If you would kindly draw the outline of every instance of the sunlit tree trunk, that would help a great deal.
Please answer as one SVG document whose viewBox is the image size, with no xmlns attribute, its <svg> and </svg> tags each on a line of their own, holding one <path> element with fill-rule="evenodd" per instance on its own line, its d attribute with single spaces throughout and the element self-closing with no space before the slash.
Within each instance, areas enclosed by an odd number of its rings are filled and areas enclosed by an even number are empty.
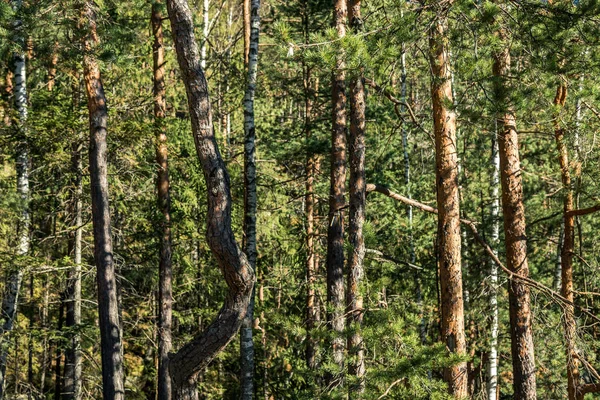
<svg viewBox="0 0 600 400">
<path fill-rule="evenodd" d="M 436 7 L 437 15 L 431 26 L 429 33 L 430 61 L 432 74 L 431 86 L 436 154 L 436 178 L 438 213 L 438 249 L 442 313 L 441 326 L 442 339 L 450 352 L 464 355 L 466 351 L 461 264 L 461 243 L 457 148 L 456 143 L 456 114 L 450 107 L 453 102 L 449 53 L 448 24 L 447 14 L 452 3 L 447 1 L 445 6 Z M 466 397 L 468 379 L 466 362 L 461 362 L 444 369 L 444 380 L 448 383 L 450 393 L 457 398 Z"/>
<path fill-rule="evenodd" d="M 250 23 L 251 27 L 250 42 L 246 89 L 244 100 L 244 129 L 245 133 L 244 156 L 244 250 L 251 268 L 256 272 L 257 248 L 256 225 L 257 194 L 256 187 L 256 171 L 255 150 L 256 134 L 255 129 L 254 108 L 255 94 L 257 82 L 258 60 L 258 49 L 260 26 L 260 0 L 251 0 L 251 13 Z M 241 373 L 241 399 L 252 399 L 254 390 L 254 350 L 253 335 L 255 292 L 253 291 L 247 311 L 242 324 L 240 349 Z"/>
<path fill-rule="evenodd" d="M 526 232 L 521 171 L 515 115 L 511 105 L 507 81 L 510 71 L 511 60 L 506 33 L 502 29 L 499 34 L 504 47 L 494 53 L 493 71 L 495 79 L 496 100 L 500 110 L 497 115 L 498 125 L 498 143 L 500 163 L 500 175 L 502 190 L 502 207 L 503 213 L 507 267 L 515 273 L 525 277 L 529 276 L 527 253 Z M 529 289 L 523 282 L 511 278 L 509 282 L 509 308 L 511 327 L 511 343 L 513 366 L 513 376 L 514 398 L 518 400 L 531 400 L 536 398 L 536 388 L 535 365 Z"/>
<path fill-rule="evenodd" d="M 198 376 L 216 355 L 231 341 L 238 331 L 247 310 L 253 290 L 255 278 L 253 270 L 245 254 L 236 242 L 231 226 L 231 199 L 229 177 L 215 140 L 208 91 L 208 85 L 201 67 L 201 58 L 195 41 L 193 20 L 191 11 L 186 0 L 167 0 L 167 5 L 173 38 L 182 77 L 185 85 L 197 153 L 207 186 L 207 238 L 210 249 L 220 268 L 229 290 L 222 307 L 214 321 L 191 341 L 170 357 L 169 367 L 172 384 L 172 398 L 180 400 L 198 399 L 196 384 Z"/>
<path fill-rule="evenodd" d="M 343 270 L 344 264 L 344 221 L 346 166 L 346 116 L 345 63 L 343 57 L 338 55 L 335 69 L 332 75 L 332 127 L 331 168 L 327 244 L 327 298 L 328 306 L 327 321 L 329 329 L 333 332 L 332 351 L 333 361 L 342 369 L 344 359 L 344 342 L 343 333 L 345 326 L 344 312 L 345 308 L 345 294 Z M 347 11 L 346 0 L 335 0 L 334 7 L 334 24 L 338 37 L 344 37 L 346 33 L 346 27 Z M 329 385 L 340 378 L 332 374 L 328 377 Z"/>
<path fill-rule="evenodd" d="M 111 223 L 109 203 L 107 153 L 107 123 L 108 117 L 106 101 L 99 68 L 94 53 L 99 41 L 96 30 L 96 16 L 93 4 L 89 0 L 79 4 L 81 13 L 79 24 L 82 34 L 84 77 L 88 101 L 90 140 L 89 154 L 94 244 L 94 256 L 97 272 L 99 322 L 101 341 L 103 395 L 105 399 L 124 400 L 124 383 L 122 341 L 120 326 L 117 283 L 115 273 L 111 232 Z"/>
<path fill-rule="evenodd" d="M 20 18 L 23 5 L 22 0 L 15 0 L 14 7 L 17 18 L 14 22 L 14 39 L 20 49 L 13 54 L 14 99 L 18 117 L 16 129 L 18 133 L 18 142 L 16 146 L 16 160 L 17 192 L 19 201 L 20 213 L 17 236 L 18 240 L 16 252 L 18 259 L 28 254 L 30 249 L 29 174 L 29 153 L 27 141 L 27 118 L 28 114 L 27 93 L 26 63 L 23 22 Z M 23 269 L 18 265 L 13 265 L 7 270 L 0 319 L 0 400 L 4 397 L 6 365 L 7 361 L 9 336 L 12 331 L 17 311 L 20 290 L 23 277 Z"/>
<path fill-rule="evenodd" d="M 158 348 L 157 396 L 158 400 L 171 400 L 171 383 L 168 364 L 170 351 L 172 347 L 171 338 L 172 312 L 172 267 L 170 196 L 170 187 L 168 165 L 168 154 L 166 128 L 164 119 L 166 115 L 165 70 L 161 4 L 155 1 L 152 5 L 151 21 L 154 40 L 153 45 L 153 71 L 154 121 L 156 141 L 157 181 L 157 204 L 162 216 L 160 228 L 159 286 L 158 295 Z"/>
<path fill-rule="evenodd" d="M 349 242 L 348 265 L 348 276 L 346 300 L 347 314 L 347 323 L 349 330 L 347 343 L 349 360 L 348 359 L 349 374 L 354 378 L 354 384 L 349 388 L 350 398 L 359 397 L 365 389 L 365 374 L 364 345 L 361 330 L 363 318 L 363 297 L 361 292 L 364 273 L 364 264 L 365 248 L 363 230 L 365 219 L 366 187 L 365 164 L 365 152 L 366 102 L 362 71 L 355 71 L 350 84 L 350 128 L 349 147 L 350 169 L 349 194 L 349 223 L 348 234 Z M 349 0 L 348 5 L 348 17 L 351 29 L 356 33 L 362 32 L 361 5 L 360 0 Z"/>
<path fill-rule="evenodd" d="M 498 345 L 499 323 L 498 294 L 498 265 L 494 262 L 490 262 L 490 292 L 489 303 L 491 315 L 490 334 L 490 346 L 488 362 L 487 390 L 488 396 L 488 400 L 496 400 L 498 391 Z M 499 244 L 499 210 L 500 206 L 499 193 L 499 186 L 500 162 L 497 135 L 492 141 L 492 148 L 491 163 L 492 167 L 491 188 L 492 203 L 491 216 L 492 223 L 491 242 L 492 248 L 496 254 Z"/>
</svg>

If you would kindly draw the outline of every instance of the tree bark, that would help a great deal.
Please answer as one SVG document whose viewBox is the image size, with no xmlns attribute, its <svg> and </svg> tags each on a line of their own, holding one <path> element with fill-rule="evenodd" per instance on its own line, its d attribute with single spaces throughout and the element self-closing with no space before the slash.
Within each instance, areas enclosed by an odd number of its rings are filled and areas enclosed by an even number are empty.
<svg viewBox="0 0 600 400">
<path fill-rule="evenodd" d="M 256 138 L 254 112 L 254 106 L 258 66 L 258 50 L 260 27 L 260 0 L 251 0 L 251 16 L 250 21 L 251 29 L 246 88 L 244 100 L 244 129 L 245 133 L 244 158 L 244 248 L 249 264 L 253 271 L 256 271 L 257 251 L 256 224 L 257 195 L 256 178 L 255 146 Z M 241 399 L 252 399 L 254 391 L 254 353 L 253 332 L 255 293 L 253 289 L 247 312 L 242 322 L 240 347 L 241 377 Z"/>
<path fill-rule="evenodd" d="M 488 400 L 496 400 L 498 396 L 498 346 L 499 324 L 498 291 L 498 266 L 493 260 L 490 264 L 490 291 L 489 304 L 492 318 L 490 328 L 490 347 L 488 359 L 488 365 L 487 388 Z M 491 218 L 492 222 L 491 245 L 496 255 L 499 244 L 499 210 L 500 206 L 499 193 L 499 185 L 500 163 L 498 143 L 497 135 L 492 141 L 492 154 L 491 158 L 492 170 L 491 184 L 492 190 L 492 201 Z"/>
<path fill-rule="evenodd" d="M 73 224 L 75 228 L 71 238 L 71 245 L 74 256 L 74 267 L 68 272 L 66 295 L 67 299 L 66 326 L 75 331 L 71 335 L 65 355 L 65 362 L 63 398 L 67 400 L 79 400 L 82 395 L 82 371 L 80 338 L 76 328 L 81 324 L 81 273 L 82 251 L 82 196 L 83 192 L 82 179 L 82 143 L 75 142 L 72 149 L 72 170 L 74 177 L 73 212 L 75 217 Z M 78 96 L 74 95 L 74 104 L 79 104 Z"/>
<path fill-rule="evenodd" d="M 315 243 L 316 234 L 315 223 L 316 208 L 315 179 L 318 173 L 317 162 L 317 156 L 308 148 L 306 158 L 305 210 L 307 219 L 306 232 L 306 272 L 307 286 L 306 309 L 306 321 L 307 337 L 305 355 L 307 367 L 312 370 L 316 370 L 318 363 L 317 357 L 318 349 L 318 341 L 314 336 L 314 331 L 320 320 L 320 309 L 318 304 L 316 287 L 318 272 L 317 268 L 318 264 Z M 304 90 L 305 94 L 305 138 L 308 145 L 312 137 L 312 129 L 313 109 L 316 93 L 318 88 L 312 84 L 310 67 L 305 66 Z M 308 19 L 305 12 L 305 30 L 308 26 Z"/>
<path fill-rule="evenodd" d="M 349 233 L 348 276 L 346 302 L 347 323 L 349 330 L 347 343 L 349 360 L 348 364 L 349 372 L 355 379 L 349 389 L 350 397 L 360 397 L 365 389 L 365 374 L 364 345 L 361 330 L 363 318 L 363 299 L 361 291 L 364 274 L 364 262 L 365 248 L 363 232 L 365 217 L 366 189 L 365 162 L 365 134 L 366 120 L 365 116 L 366 102 L 362 71 L 357 71 L 350 84 L 350 141 L 349 145 L 350 169 L 349 194 Z M 348 15 L 351 28 L 356 34 L 362 30 L 360 0 L 349 0 L 348 5 Z"/>
<path fill-rule="evenodd" d="M 27 141 L 27 118 L 28 114 L 27 93 L 26 62 L 23 22 L 20 18 L 23 5 L 21 0 L 16 0 L 13 5 L 17 18 L 14 23 L 14 40 L 20 47 L 18 51 L 13 54 L 13 76 L 15 81 L 14 90 L 15 105 L 18 115 L 17 128 L 19 141 L 16 146 L 16 160 L 17 192 L 19 199 L 20 215 L 17 234 L 18 242 L 16 254 L 19 259 L 29 254 L 30 242 L 29 181 L 29 153 Z M 4 397 L 6 367 L 10 338 L 17 312 L 20 290 L 23 277 L 23 269 L 18 265 L 13 265 L 7 273 L 0 317 L 0 400 Z"/>
<path fill-rule="evenodd" d="M 461 244 L 457 149 L 456 144 L 456 113 L 447 106 L 453 102 L 449 53 L 447 12 L 452 2 L 447 2 L 447 5 L 438 8 L 436 18 L 429 31 L 430 61 L 432 74 L 431 86 L 436 155 L 436 180 L 438 212 L 438 246 L 442 310 L 441 329 L 442 339 L 450 352 L 464 355 L 466 351 L 461 264 Z M 461 362 L 444 370 L 444 380 L 448 383 L 450 393 L 457 398 L 467 397 L 467 363 Z"/>
<path fill-rule="evenodd" d="M 344 312 L 345 308 L 345 294 L 343 269 L 344 265 L 344 220 L 346 165 L 346 122 L 345 63 L 342 56 L 338 55 L 335 69 L 332 75 L 332 127 L 331 168 L 327 244 L 327 296 L 328 308 L 327 319 L 328 327 L 333 333 L 332 349 L 333 361 L 342 370 L 344 359 L 344 342 L 343 333 L 345 326 Z M 346 0 L 335 0 L 334 7 L 334 26 L 340 39 L 346 35 L 346 25 L 347 11 Z M 340 379 L 333 374 L 327 377 L 329 386 Z"/>
<path fill-rule="evenodd" d="M 177 57 L 186 89 L 193 133 L 197 152 L 203 171 L 207 187 L 208 206 L 207 217 L 207 240 L 213 255 L 217 261 L 229 289 L 223 305 L 215 320 L 193 340 L 181 348 L 177 353 L 170 356 L 169 366 L 172 383 L 172 397 L 179 400 L 197 399 L 195 384 L 197 377 L 210 362 L 231 340 L 239 329 L 247 310 L 254 285 L 255 276 L 246 256 L 235 241 L 231 225 L 231 207 L 230 180 L 215 140 L 207 84 L 200 62 L 200 56 L 196 45 L 192 15 L 186 0 L 167 0 L 167 5 Z"/>
<path fill-rule="evenodd" d="M 154 41 L 153 46 L 153 84 L 154 106 L 154 124 L 156 140 L 157 182 L 157 204 L 162 218 L 160 228 L 159 281 L 158 300 L 158 352 L 157 395 L 158 400 L 171 400 L 171 380 L 169 374 L 169 353 L 172 348 L 171 328 L 172 324 L 172 264 L 170 194 L 170 186 L 168 164 L 168 156 L 167 137 L 164 119 L 166 115 L 165 68 L 163 37 L 161 3 L 155 1 L 152 5 L 151 23 Z"/>
<path fill-rule="evenodd" d="M 93 4 L 88 0 L 81 4 L 79 27 L 82 31 L 84 78 L 88 101 L 90 140 L 89 154 L 94 244 L 94 256 L 97 272 L 98 304 L 101 345 L 103 395 L 105 399 L 124 400 L 124 383 L 122 345 L 116 282 L 111 231 L 111 223 L 109 203 L 107 153 L 107 121 L 108 117 L 106 101 L 99 68 L 94 51 L 99 42 L 96 30 L 96 17 Z"/>
<path fill-rule="evenodd" d="M 499 127 L 498 138 L 502 193 L 502 205 L 504 225 L 507 267 L 510 271 L 525 277 L 529 276 L 527 255 L 526 230 L 520 162 L 515 116 L 510 103 L 506 81 L 510 71 L 510 55 L 505 32 L 500 30 L 499 35 L 505 46 L 494 54 L 493 72 L 496 80 L 495 90 L 497 103 L 500 108 L 497 118 Z M 536 398 L 536 385 L 534 347 L 533 343 L 529 288 L 523 283 L 512 278 L 509 282 L 509 309 L 511 328 L 511 345 L 513 365 L 513 376 L 514 398 L 518 400 L 531 400 Z"/>
<path fill-rule="evenodd" d="M 561 82 L 557 89 L 554 104 L 558 109 L 553 121 L 564 195 L 563 206 L 563 237 L 560 255 L 561 287 L 561 293 L 571 304 L 567 304 L 564 309 L 563 322 L 565 333 L 567 368 L 568 400 L 583 400 L 585 395 L 580 378 L 579 368 L 580 362 L 576 346 L 577 328 L 574 311 L 573 258 L 575 251 L 575 216 L 573 212 L 575 205 L 570 168 L 568 150 L 564 140 L 566 132 L 565 128 L 561 126 L 559 115 L 560 111 L 565 105 L 568 90 L 566 82 Z M 600 391 L 589 387 L 588 393 Z"/>
</svg>

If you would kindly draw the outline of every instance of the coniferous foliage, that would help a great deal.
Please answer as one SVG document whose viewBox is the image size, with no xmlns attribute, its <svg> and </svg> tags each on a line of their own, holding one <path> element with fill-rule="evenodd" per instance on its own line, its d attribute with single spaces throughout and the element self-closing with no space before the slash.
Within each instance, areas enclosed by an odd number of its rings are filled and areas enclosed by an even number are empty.
<svg viewBox="0 0 600 400">
<path fill-rule="evenodd" d="M 594 0 L 513 1 L 311 0 L 276 1 L 192 0 L 146 1 L 0 0 L 0 398 L 133 399 L 170 398 L 354 399 L 592 399 L 600 393 L 600 238 L 600 184 L 596 176 L 600 166 L 600 5 Z M 252 313 L 246 311 L 255 274 Z"/>
</svg>

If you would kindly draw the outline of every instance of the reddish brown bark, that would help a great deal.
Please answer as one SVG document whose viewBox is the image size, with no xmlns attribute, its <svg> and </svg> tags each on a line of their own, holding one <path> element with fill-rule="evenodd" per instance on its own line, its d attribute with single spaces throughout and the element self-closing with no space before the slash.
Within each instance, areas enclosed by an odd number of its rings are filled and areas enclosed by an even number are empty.
<svg viewBox="0 0 600 400">
<path fill-rule="evenodd" d="M 353 78 L 350 85 L 350 141 L 349 145 L 350 169 L 349 194 L 349 234 L 348 277 L 346 302 L 347 312 L 347 322 L 349 329 L 347 344 L 349 359 L 348 364 L 349 372 L 356 380 L 349 390 L 352 399 L 355 394 L 364 392 L 365 386 L 365 374 L 364 345 L 361 332 L 361 327 L 363 319 L 363 301 L 361 289 L 364 272 L 364 265 L 365 248 L 363 230 L 365 219 L 366 187 L 365 164 L 365 136 L 366 120 L 365 115 L 366 105 L 365 92 L 362 73 L 357 73 Z M 348 14 L 351 27 L 356 34 L 362 27 L 360 8 L 361 0 L 350 0 Z"/>
<path fill-rule="evenodd" d="M 343 270 L 344 262 L 344 220 L 346 165 L 346 120 L 345 65 L 343 57 L 338 56 L 336 60 L 336 67 L 332 75 L 332 129 L 331 168 L 329 202 L 327 246 L 327 298 L 329 311 L 327 315 L 328 326 L 333 332 L 333 360 L 341 369 L 343 365 L 344 353 L 344 344 L 343 333 L 345 326 L 344 312 L 345 308 L 345 294 Z M 346 33 L 346 21 L 347 13 L 346 0 L 336 0 L 334 4 L 334 24 L 338 37 L 344 37 Z M 330 383 L 336 377 L 330 376 Z"/>
<path fill-rule="evenodd" d="M 524 208 L 520 161 L 515 116 L 511 106 L 506 82 L 510 69 L 510 49 L 506 46 L 494 54 L 493 72 L 496 80 L 496 100 L 500 109 L 497 116 L 499 129 L 498 136 L 503 213 L 507 267 L 510 271 L 524 277 L 529 277 L 527 254 L 525 212 Z M 536 398 L 536 386 L 535 365 L 530 303 L 530 292 L 528 286 L 519 280 L 511 279 L 509 283 L 509 309 L 511 328 L 511 343 L 513 366 L 514 399 L 532 400 Z M 499 34 L 502 40 L 506 40 L 503 31 Z"/>
<path fill-rule="evenodd" d="M 438 246 L 442 313 L 441 326 L 442 339 L 450 352 L 464 355 L 466 351 L 461 264 L 461 242 L 457 152 L 456 143 L 456 114 L 450 107 L 453 102 L 449 53 L 447 11 L 452 2 L 447 2 L 447 4 L 437 9 L 437 15 L 429 31 L 430 63 L 432 73 L 431 87 L 436 155 L 436 180 L 438 212 Z M 444 369 L 444 380 L 448 383 L 450 393 L 457 398 L 467 397 L 467 367 L 465 361 Z"/>
<path fill-rule="evenodd" d="M 168 165 L 168 157 L 167 138 L 164 121 L 166 110 L 164 53 L 161 6 L 160 2 L 153 2 L 152 7 L 151 21 L 154 40 L 153 47 L 154 116 L 155 122 L 157 175 L 157 203 L 162 216 L 160 235 L 158 311 L 158 375 L 157 396 L 158 400 L 171 400 L 171 383 L 168 364 L 169 356 L 172 346 L 171 332 L 172 318 L 172 268 L 170 197 L 170 187 Z"/>
<path fill-rule="evenodd" d="M 99 323 L 100 327 L 103 386 L 103 396 L 107 399 L 124 400 L 124 382 L 120 323 L 111 231 L 108 184 L 107 145 L 106 141 L 108 113 L 100 72 L 94 52 L 99 40 L 96 31 L 96 17 L 93 4 L 86 0 L 81 6 L 80 27 L 84 33 L 82 40 L 84 55 L 83 60 L 84 78 L 88 100 L 90 139 L 89 157 L 94 241 L 94 256 L 97 272 Z"/>
<path fill-rule="evenodd" d="M 191 11 L 186 0 L 166 0 L 177 57 L 186 90 L 197 154 L 202 168 L 207 188 L 207 242 L 219 266 L 229 289 L 223 305 L 216 318 L 209 326 L 175 354 L 170 357 L 169 368 L 172 381 L 172 397 L 179 400 L 197 399 L 196 381 L 198 376 L 210 362 L 233 338 L 238 331 L 246 313 L 256 277 L 245 255 L 235 240 L 231 225 L 231 209 L 230 180 L 215 139 L 213 128 L 208 87 L 201 65 L 201 61 L 194 34 L 194 25 Z"/>
</svg>

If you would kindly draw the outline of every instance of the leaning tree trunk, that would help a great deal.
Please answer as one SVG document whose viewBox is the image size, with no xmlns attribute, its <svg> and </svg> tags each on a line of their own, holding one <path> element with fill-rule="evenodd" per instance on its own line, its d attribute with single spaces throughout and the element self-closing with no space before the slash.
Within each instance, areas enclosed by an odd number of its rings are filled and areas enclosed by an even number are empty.
<svg viewBox="0 0 600 400">
<path fill-rule="evenodd" d="M 350 84 L 350 141 L 349 146 L 350 168 L 349 195 L 349 243 L 347 297 L 346 303 L 347 309 L 347 323 L 350 331 L 348 338 L 349 373 L 355 380 L 348 392 L 359 396 L 365 389 L 365 374 L 364 345 L 361 330 L 363 318 L 363 301 L 361 289 L 364 272 L 364 262 L 365 248 L 363 232 L 365 217 L 366 189 L 365 162 L 365 130 L 366 120 L 365 115 L 366 103 L 362 71 L 357 71 Z M 348 14 L 351 27 L 356 34 L 362 30 L 362 23 L 360 9 L 360 0 L 349 0 Z"/>
<path fill-rule="evenodd" d="M 164 119 L 166 115 L 165 70 L 161 4 L 155 1 L 152 5 L 151 23 L 154 40 L 153 45 L 153 64 L 154 124 L 156 140 L 157 182 L 157 204 L 162 216 L 160 232 L 159 279 L 158 302 L 158 351 L 157 396 L 158 400 L 171 400 L 171 380 L 169 374 L 169 353 L 172 347 L 171 335 L 172 315 L 172 265 L 170 197 L 170 184 L 169 179 L 167 138 Z"/>
<path fill-rule="evenodd" d="M 502 109 L 497 116 L 499 128 L 498 137 L 502 193 L 502 208 L 503 212 L 507 266 L 513 272 L 524 277 L 529 277 L 526 240 L 526 230 L 520 162 L 515 116 L 511 106 L 508 94 L 509 89 L 506 83 L 510 70 L 510 54 L 505 33 L 501 31 L 499 36 L 506 46 L 494 54 L 493 72 L 496 79 L 496 101 Z M 535 365 L 529 289 L 522 281 L 511 279 L 509 283 L 509 310 L 510 314 L 514 396 L 516 400 L 531 400 L 536 398 L 536 388 Z"/>
<path fill-rule="evenodd" d="M 344 262 L 344 220 L 346 165 L 346 120 L 345 63 L 342 56 L 338 56 L 336 60 L 336 66 L 332 76 L 332 127 L 331 168 L 327 241 L 327 300 L 328 304 L 327 323 L 334 336 L 332 344 L 333 362 L 342 370 L 344 357 L 344 342 L 343 333 L 345 326 L 344 312 L 345 308 L 345 296 L 343 270 Z M 334 26 L 340 39 L 346 34 L 346 21 L 347 11 L 346 0 L 335 0 L 334 7 Z M 334 374 L 329 374 L 327 384 L 330 385 L 339 379 Z"/>
<path fill-rule="evenodd" d="M 216 355 L 228 344 L 238 331 L 246 313 L 253 289 L 255 278 L 253 270 L 246 256 L 236 242 L 231 226 L 231 207 L 230 180 L 215 140 L 213 129 L 207 82 L 200 64 L 201 60 L 194 36 L 194 25 L 191 11 L 186 0 L 167 0 L 167 4 L 174 43 L 181 72 L 186 89 L 194 139 L 199 160 L 202 167 L 207 188 L 208 205 L 207 218 L 207 240 L 213 255 L 217 261 L 229 289 L 223 305 L 216 318 L 205 330 L 170 357 L 169 367 L 172 384 L 172 397 L 179 400 L 198 399 L 196 384 L 198 376 Z"/>
<path fill-rule="evenodd" d="M 29 230 L 30 226 L 29 199 L 29 158 L 26 127 L 28 111 L 27 100 L 26 60 L 24 48 L 23 20 L 17 19 L 14 23 L 15 30 L 14 35 L 15 41 L 21 48 L 13 55 L 14 75 L 15 82 L 14 87 L 15 104 L 18 114 L 17 128 L 18 132 L 18 142 L 16 146 L 16 161 L 17 191 L 19 199 L 20 213 L 17 236 L 18 236 L 17 255 L 20 258 L 29 254 L 30 242 Z M 7 273 L 0 317 L 0 399 L 3 398 L 6 381 L 5 376 L 8 351 L 8 337 L 12 331 L 17 311 L 20 290 L 23 277 L 23 269 L 18 265 L 13 265 Z M 20 15 L 22 8 L 22 0 L 16 0 L 14 6 L 16 14 Z"/>
<path fill-rule="evenodd" d="M 250 21 L 251 27 L 247 82 L 244 100 L 244 128 L 245 134 L 244 159 L 244 250 L 251 268 L 256 272 L 257 249 L 256 226 L 257 192 L 256 181 L 255 146 L 255 137 L 254 103 L 257 80 L 258 58 L 258 49 L 260 26 L 260 0 L 251 0 L 251 16 Z M 253 289 L 247 312 L 242 323 L 240 349 L 241 376 L 240 381 L 242 399 L 252 399 L 254 391 L 254 345 L 253 340 L 254 302 L 255 292 Z"/>
<path fill-rule="evenodd" d="M 107 153 L 107 121 L 108 117 L 106 101 L 98 65 L 94 52 L 98 44 L 98 38 L 96 30 L 96 17 L 93 2 L 86 1 L 81 5 L 79 27 L 82 32 L 84 78 L 88 100 L 90 139 L 89 155 L 94 245 L 94 256 L 97 272 L 98 304 L 101 345 L 103 395 L 105 399 L 124 400 L 124 381 L 122 345 L 114 261 L 111 231 L 111 223 L 109 203 Z"/>
<path fill-rule="evenodd" d="M 464 355 L 466 351 L 461 264 L 461 242 L 457 152 L 456 141 L 456 114 L 449 106 L 453 103 L 448 43 L 448 23 L 447 19 L 448 5 L 437 10 L 438 14 L 431 26 L 429 34 L 430 60 L 432 74 L 431 85 L 436 154 L 436 177 L 438 213 L 438 247 L 442 309 L 442 318 L 441 322 L 442 340 L 451 352 Z M 448 383 L 450 393 L 457 398 L 467 397 L 467 367 L 464 361 L 444 369 L 444 380 Z"/>
</svg>

